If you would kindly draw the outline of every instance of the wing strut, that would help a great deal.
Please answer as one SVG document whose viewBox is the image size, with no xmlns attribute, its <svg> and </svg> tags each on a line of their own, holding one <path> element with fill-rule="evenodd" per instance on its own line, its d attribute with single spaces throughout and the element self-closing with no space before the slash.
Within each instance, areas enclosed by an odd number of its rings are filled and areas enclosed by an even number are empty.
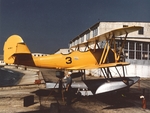
<svg viewBox="0 0 150 113">
<path fill-rule="evenodd" d="M 121 53 L 122 54 L 123 54 L 122 51 L 124 47 L 128 33 L 126 31 L 126 35 L 120 49 L 119 49 L 117 57 L 117 61 L 119 61 Z"/>
<path fill-rule="evenodd" d="M 110 71 L 109 68 L 107 68 L 105 69 L 105 68 L 103 68 L 105 72 L 105 74 L 107 75 L 107 78 L 112 78 L 112 75 Z M 107 69 L 107 70 L 106 70 Z"/>
<path fill-rule="evenodd" d="M 100 68 L 102 73 L 103 73 L 103 74 L 106 80 L 106 78 L 105 74 L 102 68 Z"/>
<path fill-rule="evenodd" d="M 100 60 L 99 65 L 105 63 L 110 49 L 110 45 L 112 44 L 114 39 L 113 38 L 114 36 L 112 32 L 110 34 L 109 32 L 108 38 L 106 35 L 106 41 L 107 41 L 104 48 L 102 55 Z"/>
<path fill-rule="evenodd" d="M 115 68 L 116 70 L 120 77 L 121 77 L 121 75 L 118 70 L 116 66 Z"/>
<path fill-rule="evenodd" d="M 110 48 L 108 43 L 108 41 L 105 45 L 102 55 L 100 60 L 99 65 L 103 63 L 104 63 L 105 60 L 109 49 Z"/>
<path fill-rule="evenodd" d="M 122 66 L 123 71 L 123 75 L 125 78 L 125 73 L 124 66 Z"/>
</svg>

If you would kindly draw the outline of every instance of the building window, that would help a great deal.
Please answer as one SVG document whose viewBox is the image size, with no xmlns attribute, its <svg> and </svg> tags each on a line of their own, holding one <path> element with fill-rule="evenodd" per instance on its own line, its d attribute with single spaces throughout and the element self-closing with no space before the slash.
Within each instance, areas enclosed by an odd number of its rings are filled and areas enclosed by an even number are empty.
<svg viewBox="0 0 150 113">
<path fill-rule="evenodd" d="M 148 44 L 147 43 L 143 43 L 142 46 L 142 59 L 144 60 L 148 60 Z"/>
<path fill-rule="evenodd" d="M 136 51 L 135 49 L 136 53 L 136 59 L 141 59 L 141 53 L 142 43 L 137 42 L 136 45 Z"/>
<path fill-rule="evenodd" d="M 129 51 L 129 59 L 134 59 L 134 51 Z"/>
<path fill-rule="evenodd" d="M 73 43 L 68 44 L 70 45 L 71 48 L 73 45 Z"/>
<path fill-rule="evenodd" d="M 129 42 L 129 50 L 134 50 L 135 46 L 134 48 L 134 42 Z"/>
<path fill-rule="evenodd" d="M 129 54 L 128 56 L 128 51 L 124 50 L 125 59 L 126 58 L 128 58 Z"/>
<path fill-rule="evenodd" d="M 90 33 L 89 31 L 86 35 L 86 40 L 89 40 L 90 38 Z"/>
<path fill-rule="evenodd" d="M 77 40 L 79 40 L 79 45 L 81 42 L 81 37 Z"/>
<path fill-rule="evenodd" d="M 127 59 L 129 55 L 128 54 L 128 42 L 126 42 L 124 48 L 124 54 Z"/>
<path fill-rule="evenodd" d="M 128 25 L 123 25 L 123 27 L 128 27 Z"/>
<path fill-rule="evenodd" d="M 75 42 L 76 41 L 72 42 L 72 46 L 75 46 Z"/>
<path fill-rule="evenodd" d="M 98 28 L 94 28 L 96 29 L 93 29 L 93 37 L 97 36 L 98 34 Z"/>
<path fill-rule="evenodd" d="M 146 60 L 150 59 L 150 55 L 149 57 L 150 53 L 150 50 L 149 52 L 150 48 L 148 43 L 143 43 L 139 42 L 141 43 L 137 42 L 128 42 L 129 45 L 128 46 L 126 42 L 125 47 L 125 48 L 124 52 L 125 56 L 129 58 L 129 59 L 133 59 Z"/>
<path fill-rule="evenodd" d="M 144 28 L 142 27 L 138 32 L 139 35 L 143 35 L 144 33 Z"/>
<path fill-rule="evenodd" d="M 141 53 L 142 43 L 137 42 L 136 45 L 136 59 L 141 59 Z"/>
<path fill-rule="evenodd" d="M 137 42 L 136 44 L 136 48 L 137 52 L 139 49 L 141 52 L 142 43 Z"/>
<path fill-rule="evenodd" d="M 136 59 L 141 59 L 141 53 L 142 52 L 138 51 L 136 53 Z"/>
<path fill-rule="evenodd" d="M 135 43 L 133 42 L 126 42 L 125 45 L 124 50 L 124 54 L 127 58 L 131 59 L 135 59 Z"/>
<path fill-rule="evenodd" d="M 75 40 L 75 45 L 79 44 L 78 40 L 79 39 Z"/>
<path fill-rule="evenodd" d="M 129 59 L 134 59 L 135 57 L 133 56 L 135 56 L 134 52 L 135 48 L 135 43 L 133 42 L 129 42 Z"/>
<path fill-rule="evenodd" d="M 126 58 L 131 59 L 146 60 L 150 60 L 150 47 L 149 43 L 139 42 L 126 42 L 124 48 L 124 56 L 125 54 Z"/>
<path fill-rule="evenodd" d="M 142 54 L 142 58 L 143 60 L 147 60 L 148 58 L 148 53 L 147 52 L 143 52 Z"/>
<path fill-rule="evenodd" d="M 84 36 L 81 37 L 81 42 L 84 42 Z"/>
<path fill-rule="evenodd" d="M 148 51 L 148 44 L 147 43 L 143 43 L 143 51 Z"/>
</svg>

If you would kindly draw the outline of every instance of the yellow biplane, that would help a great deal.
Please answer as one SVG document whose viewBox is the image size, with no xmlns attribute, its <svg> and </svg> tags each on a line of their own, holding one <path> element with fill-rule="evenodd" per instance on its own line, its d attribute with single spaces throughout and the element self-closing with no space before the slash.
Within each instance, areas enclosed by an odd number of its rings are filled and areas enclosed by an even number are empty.
<svg viewBox="0 0 150 113">
<path fill-rule="evenodd" d="M 92 38 L 81 44 L 78 44 L 74 46 L 71 47 L 76 49 L 75 50 L 67 54 L 52 54 L 45 56 L 38 56 L 40 57 L 33 56 L 21 37 L 17 35 L 13 35 L 9 37 L 6 41 L 4 45 L 4 62 L 8 64 L 15 64 L 29 66 L 39 67 L 46 68 L 50 68 L 62 70 L 74 70 L 93 69 L 100 68 L 105 78 L 102 82 L 100 81 L 93 81 L 83 80 L 84 84 L 76 85 L 74 86 L 77 88 L 83 88 L 92 90 L 92 88 L 96 89 L 92 93 L 92 94 L 96 94 L 103 93 L 116 90 L 127 87 L 132 85 L 137 81 L 138 81 L 139 77 L 125 77 L 125 75 L 121 76 L 121 74 L 119 78 L 113 78 L 109 69 L 110 67 L 125 66 L 130 64 L 121 60 L 122 51 L 124 47 L 128 33 L 130 33 L 141 29 L 143 27 L 137 26 L 131 26 L 113 30 L 100 35 Z M 120 49 L 118 51 L 116 44 L 116 38 L 119 36 L 123 36 L 121 35 L 125 35 L 124 39 L 122 42 Z M 105 45 L 102 47 L 99 46 L 98 42 L 102 42 L 100 41 L 105 41 Z M 79 51 L 79 48 L 83 46 L 88 49 L 85 51 Z M 90 44 L 94 44 L 94 48 L 92 50 L 89 46 Z M 92 85 L 92 87 L 89 85 L 94 84 L 97 86 Z M 109 81 L 108 83 L 108 79 L 109 77 Z"/>
</svg>

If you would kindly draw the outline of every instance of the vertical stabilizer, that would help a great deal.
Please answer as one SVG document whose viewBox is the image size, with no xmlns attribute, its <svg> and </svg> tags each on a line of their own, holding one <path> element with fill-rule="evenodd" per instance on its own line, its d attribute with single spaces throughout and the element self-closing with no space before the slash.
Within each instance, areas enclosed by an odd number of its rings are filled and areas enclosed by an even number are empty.
<svg viewBox="0 0 150 113">
<path fill-rule="evenodd" d="M 28 54 L 29 53 L 30 55 L 30 51 L 24 42 L 22 38 L 18 35 L 13 35 L 9 37 L 6 41 L 4 45 L 3 52 L 4 50 L 4 62 L 9 64 L 13 64 L 15 60 L 15 54 Z"/>
</svg>

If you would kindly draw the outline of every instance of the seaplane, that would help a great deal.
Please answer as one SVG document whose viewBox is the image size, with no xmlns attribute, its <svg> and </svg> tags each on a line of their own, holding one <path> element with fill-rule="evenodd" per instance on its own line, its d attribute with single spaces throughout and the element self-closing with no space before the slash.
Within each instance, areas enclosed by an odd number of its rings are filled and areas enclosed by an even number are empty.
<svg viewBox="0 0 150 113">
<path fill-rule="evenodd" d="M 88 80 L 86 79 L 82 79 L 81 81 L 72 83 L 72 88 L 74 88 L 78 89 L 77 91 L 81 92 L 82 95 L 93 95 L 105 93 L 115 91 L 126 88 L 128 88 L 137 82 L 137 81 L 141 78 L 136 76 L 130 77 L 126 77 L 125 71 L 124 67 L 130 64 L 130 63 L 124 61 L 122 52 L 125 45 L 126 40 L 129 33 L 137 31 L 141 29 L 143 27 L 139 26 L 129 26 L 131 27 L 126 27 L 112 30 L 103 34 L 91 38 L 85 42 L 80 44 L 75 45 L 70 48 L 72 51 L 67 54 L 49 54 L 45 56 L 41 56 L 37 57 L 33 56 L 29 49 L 23 40 L 19 35 L 13 35 L 8 38 L 5 43 L 3 48 L 4 52 L 4 62 L 8 64 L 15 64 L 20 65 L 37 67 L 44 68 L 54 69 L 62 71 L 68 71 L 79 70 L 80 74 L 81 74 L 80 70 L 93 69 L 100 69 L 102 73 L 103 77 L 104 78 Z M 116 45 L 116 40 L 120 37 L 118 36 L 123 36 L 125 37 L 121 37 L 121 43 L 119 51 Z M 114 67 L 115 68 L 117 73 L 118 73 L 118 77 L 114 77 L 110 69 L 110 68 Z M 84 46 L 85 47 L 85 51 L 80 51 L 79 48 Z M 52 88 L 49 82 L 46 85 L 47 88 Z M 120 72 L 117 68 L 117 67 L 121 67 L 122 68 L 122 72 Z M 92 43 L 94 46 L 93 48 L 89 48 Z M 57 76 L 61 76 L 61 73 L 57 73 Z M 71 76 L 76 75 L 75 73 Z M 103 42 L 104 43 L 99 43 L 99 42 Z M 100 45 L 103 44 L 103 46 Z"/>
</svg>

